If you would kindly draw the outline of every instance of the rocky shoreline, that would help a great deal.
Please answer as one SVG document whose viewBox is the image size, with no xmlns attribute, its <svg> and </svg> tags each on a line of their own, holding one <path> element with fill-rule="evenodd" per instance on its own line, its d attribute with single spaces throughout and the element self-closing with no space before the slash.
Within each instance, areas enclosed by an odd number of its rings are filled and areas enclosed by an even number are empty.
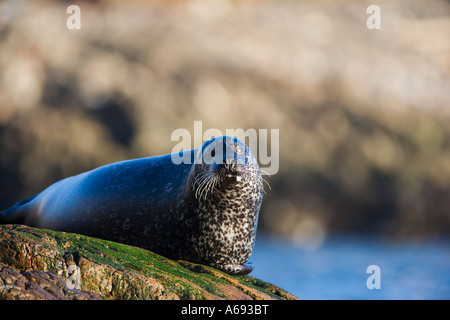
<svg viewBox="0 0 450 320">
<path fill-rule="evenodd" d="M 219 300 L 223 299 L 254 300 L 293 300 L 297 298 L 279 287 L 250 276 L 231 276 L 213 268 L 184 261 L 173 261 L 143 249 L 80 235 L 15 225 L 1 225 L 0 230 L 0 299 L 37 300 L 77 300 L 98 299 L 133 300 Z"/>
</svg>

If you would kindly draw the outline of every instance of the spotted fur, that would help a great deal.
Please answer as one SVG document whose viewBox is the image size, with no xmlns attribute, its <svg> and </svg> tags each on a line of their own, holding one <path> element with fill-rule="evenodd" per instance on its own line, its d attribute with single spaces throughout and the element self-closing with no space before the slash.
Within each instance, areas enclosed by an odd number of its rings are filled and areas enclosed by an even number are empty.
<svg viewBox="0 0 450 320">
<path fill-rule="evenodd" d="M 196 158 L 204 154 L 206 148 L 212 144 L 233 151 L 231 159 L 232 164 L 227 164 L 224 156 L 224 165 L 207 164 L 203 159 L 202 164 L 193 164 L 189 171 L 184 189 L 180 194 L 176 206 L 170 213 L 165 216 L 164 221 L 173 221 L 169 224 L 162 224 L 158 227 L 170 236 L 171 241 L 163 243 L 165 237 L 160 237 L 158 248 L 164 255 L 177 259 L 183 259 L 209 265 L 231 274 L 243 274 L 251 272 L 253 268 L 252 264 L 247 262 L 251 255 L 253 249 L 256 234 L 259 211 L 263 197 L 263 182 L 260 169 L 256 160 L 246 145 L 236 138 L 223 137 L 210 140 L 194 153 Z M 210 180 L 216 179 L 215 183 L 211 183 L 211 190 L 198 190 L 208 183 L 200 179 L 208 175 Z M 236 160 L 239 151 L 243 161 L 239 164 Z"/>
<path fill-rule="evenodd" d="M 236 149 L 240 149 L 245 162 L 239 165 L 233 161 L 230 166 L 221 166 L 216 173 L 220 180 L 219 184 L 214 186 L 213 191 L 205 198 L 195 199 L 189 198 L 188 210 L 192 210 L 193 215 L 197 221 L 198 231 L 191 234 L 188 242 L 195 254 L 194 255 L 199 262 L 205 263 L 230 273 L 246 273 L 251 266 L 245 266 L 252 252 L 254 245 L 259 211 L 263 196 L 263 186 L 261 172 L 255 159 L 247 146 L 237 139 L 232 139 L 225 143 L 228 149 L 235 149 L 233 156 L 237 153 Z M 213 166 L 205 164 L 192 168 L 191 176 L 196 176 L 202 172 L 215 170 Z M 196 185 L 188 184 L 189 188 L 187 194 L 191 194 L 196 189 Z M 221 145 L 225 141 L 220 139 L 211 143 Z"/>
</svg>

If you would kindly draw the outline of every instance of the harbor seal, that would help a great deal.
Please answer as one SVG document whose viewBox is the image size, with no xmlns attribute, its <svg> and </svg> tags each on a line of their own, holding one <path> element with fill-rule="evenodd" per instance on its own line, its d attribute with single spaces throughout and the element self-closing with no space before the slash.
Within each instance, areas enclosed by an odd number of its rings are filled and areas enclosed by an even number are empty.
<svg viewBox="0 0 450 320">
<path fill-rule="evenodd" d="M 187 151 L 191 158 L 190 163 L 173 164 L 173 154 L 130 160 L 109 164 L 84 173 L 61 180 L 34 196 L 19 202 L 0 214 L 0 224 L 23 224 L 35 227 L 76 233 L 141 247 L 175 260 L 181 259 L 211 266 L 231 274 L 248 274 L 254 269 L 252 263 L 248 262 L 254 245 L 259 211 L 263 197 L 263 181 L 258 164 L 247 145 L 237 138 L 224 136 L 213 138 L 204 143 L 201 148 L 181 152 L 185 157 Z"/>
</svg>

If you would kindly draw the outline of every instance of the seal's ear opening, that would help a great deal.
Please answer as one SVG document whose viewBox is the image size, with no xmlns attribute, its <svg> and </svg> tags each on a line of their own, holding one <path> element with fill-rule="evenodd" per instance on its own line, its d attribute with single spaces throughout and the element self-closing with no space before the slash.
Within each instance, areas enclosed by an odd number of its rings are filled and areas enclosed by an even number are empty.
<svg viewBox="0 0 450 320">
<path fill-rule="evenodd" d="M 25 199 L 17 203 L 11 207 L 3 211 L 0 211 L 0 224 L 26 224 L 25 222 L 26 216 L 23 214 L 27 212 L 27 208 L 22 208 L 22 206 L 24 206 L 31 202 L 33 199 L 37 197 L 37 195 L 33 196 Z"/>
<path fill-rule="evenodd" d="M 37 195 L 34 195 L 34 196 L 27 198 L 17 203 L 16 206 L 22 206 L 32 201 Z"/>
</svg>

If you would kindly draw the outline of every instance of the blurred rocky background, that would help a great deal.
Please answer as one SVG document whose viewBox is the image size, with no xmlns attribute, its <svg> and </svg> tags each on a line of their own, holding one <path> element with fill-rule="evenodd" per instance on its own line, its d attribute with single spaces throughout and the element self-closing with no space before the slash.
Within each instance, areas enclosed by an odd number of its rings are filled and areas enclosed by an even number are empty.
<svg viewBox="0 0 450 320">
<path fill-rule="evenodd" d="M 284 236 L 299 246 L 315 247 L 329 234 L 373 234 L 399 239 L 450 235 L 450 1 L 375 1 L 381 9 L 381 30 L 366 29 L 367 7 L 373 2 L 350 0 L 330 1 L 282 1 L 220 0 L 200 1 L 42 1 L 6 0 L 0 2 L 0 210 L 40 191 L 56 181 L 114 161 L 170 153 L 175 144 L 171 139 L 171 132 L 179 127 L 193 130 L 194 120 L 203 120 L 203 129 L 280 129 L 280 164 L 278 173 L 265 179 L 271 184 L 261 210 L 259 231 Z M 81 30 L 68 30 L 66 8 L 72 3 L 81 7 Z"/>
</svg>

